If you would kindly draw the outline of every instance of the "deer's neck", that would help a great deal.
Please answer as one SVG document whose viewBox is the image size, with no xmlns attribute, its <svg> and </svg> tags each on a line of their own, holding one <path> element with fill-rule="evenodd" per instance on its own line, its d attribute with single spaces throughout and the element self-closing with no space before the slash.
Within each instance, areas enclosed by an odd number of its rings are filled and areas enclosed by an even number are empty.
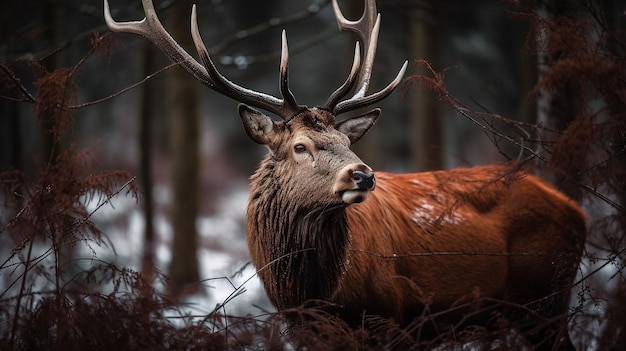
<svg viewBox="0 0 626 351">
<path fill-rule="evenodd" d="M 330 206 L 303 205 L 302 197 L 310 198 L 313 194 L 304 194 L 275 176 L 274 166 L 270 163 L 264 162 L 259 170 L 252 176 L 249 202 L 247 212 L 247 238 L 251 256 L 260 277 L 271 300 L 279 309 L 298 306 L 310 299 L 329 299 L 337 285 L 338 279 L 344 270 L 346 246 L 348 241 L 348 230 L 346 213 L 344 205 Z"/>
</svg>

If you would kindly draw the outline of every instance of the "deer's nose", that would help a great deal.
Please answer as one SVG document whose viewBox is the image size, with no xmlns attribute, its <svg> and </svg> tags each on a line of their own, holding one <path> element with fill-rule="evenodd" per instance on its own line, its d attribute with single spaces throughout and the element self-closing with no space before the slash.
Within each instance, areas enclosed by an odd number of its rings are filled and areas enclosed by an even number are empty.
<svg viewBox="0 0 626 351">
<path fill-rule="evenodd" d="M 368 190 L 372 190 L 375 186 L 375 181 L 374 172 L 370 172 L 354 171 L 352 175 L 355 182 L 359 189 Z"/>
</svg>

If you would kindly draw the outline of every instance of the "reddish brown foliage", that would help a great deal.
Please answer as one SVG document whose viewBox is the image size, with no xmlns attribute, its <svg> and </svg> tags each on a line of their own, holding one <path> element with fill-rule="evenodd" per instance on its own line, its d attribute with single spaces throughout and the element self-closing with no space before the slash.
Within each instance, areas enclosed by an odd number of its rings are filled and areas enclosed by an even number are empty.
<svg viewBox="0 0 626 351">
<path fill-rule="evenodd" d="M 71 115 L 68 107 L 76 102 L 78 88 L 74 80 L 76 70 L 68 68 L 61 68 L 51 72 L 46 72 L 34 83 L 38 90 L 37 94 L 37 98 L 34 105 L 34 109 L 40 123 L 44 125 L 49 125 L 49 133 L 53 134 L 57 141 L 61 136 L 61 132 L 66 130 L 71 123 Z"/>
</svg>

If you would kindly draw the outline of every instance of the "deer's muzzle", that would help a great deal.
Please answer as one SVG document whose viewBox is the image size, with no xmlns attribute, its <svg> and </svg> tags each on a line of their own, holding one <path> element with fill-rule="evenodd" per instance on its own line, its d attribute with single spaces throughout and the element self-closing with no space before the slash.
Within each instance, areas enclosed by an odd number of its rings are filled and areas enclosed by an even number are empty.
<svg viewBox="0 0 626 351">
<path fill-rule="evenodd" d="M 358 163 L 349 165 L 342 169 L 336 182 L 334 188 L 334 193 L 341 197 L 341 201 L 347 204 L 359 203 L 366 200 L 369 195 L 369 192 L 375 188 L 376 183 L 374 173 L 367 165 Z"/>
</svg>

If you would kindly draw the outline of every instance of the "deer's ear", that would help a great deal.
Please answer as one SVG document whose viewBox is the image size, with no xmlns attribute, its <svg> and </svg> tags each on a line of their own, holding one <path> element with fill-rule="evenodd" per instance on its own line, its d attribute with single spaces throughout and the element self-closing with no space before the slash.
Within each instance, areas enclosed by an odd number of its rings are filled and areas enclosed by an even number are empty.
<svg viewBox="0 0 626 351">
<path fill-rule="evenodd" d="M 269 146 L 275 138 L 275 122 L 268 116 L 244 104 L 239 104 L 238 109 L 241 118 L 244 126 L 244 128 L 249 137 L 257 143 Z"/>
<path fill-rule="evenodd" d="M 352 144 L 358 141 L 374 124 L 378 118 L 380 114 L 381 110 L 377 108 L 362 115 L 357 116 L 338 122 L 335 127 L 337 130 L 348 136 L 351 143 Z"/>
</svg>

